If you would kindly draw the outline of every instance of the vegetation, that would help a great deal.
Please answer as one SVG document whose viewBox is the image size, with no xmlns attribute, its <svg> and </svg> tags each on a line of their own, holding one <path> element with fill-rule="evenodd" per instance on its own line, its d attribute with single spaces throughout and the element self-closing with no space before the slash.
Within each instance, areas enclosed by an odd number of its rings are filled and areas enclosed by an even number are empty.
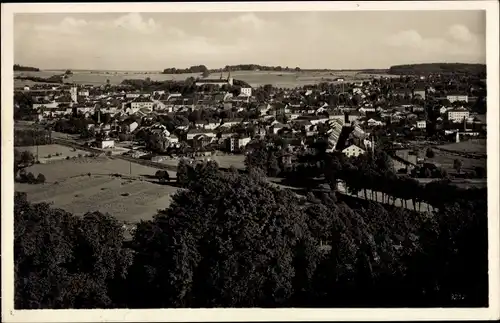
<svg viewBox="0 0 500 323">
<path fill-rule="evenodd" d="M 22 66 L 18 64 L 14 64 L 13 69 L 15 71 L 33 71 L 37 72 L 41 70 L 39 68 L 24 66 Z"/>
<path fill-rule="evenodd" d="M 64 77 L 61 75 L 54 75 L 47 78 L 38 77 L 34 76 L 16 76 L 15 79 L 22 80 L 27 80 L 35 82 L 46 83 L 55 83 L 60 84 L 64 83 Z"/>
<path fill-rule="evenodd" d="M 191 175 L 185 184 L 187 189 L 175 193 L 170 208 L 158 212 L 154 219 L 138 223 L 128 250 L 124 245 L 123 228 L 110 216 L 94 212 L 79 218 L 45 204 L 29 204 L 22 193 L 17 193 L 15 199 L 15 308 L 117 308 L 224 307 L 460 307 L 488 306 L 487 232 L 486 195 L 478 195 L 466 202 L 457 196 L 438 212 L 423 214 L 370 202 L 361 205 L 336 199 L 335 195 L 325 194 L 309 197 L 309 201 L 299 198 L 289 190 L 281 190 L 270 185 L 259 170 L 242 175 L 233 170 L 221 172 L 216 163 L 186 165 Z"/>
<path fill-rule="evenodd" d="M 209 72 L 208 68 L 204 65 L 199 65 L 195 66 L 192 66 L 188 68 L 185 69 L 169 68 L 164 69 L 162 73 L 165 74 L 179 74 L 198 73 L 204 73 Z"/>
<path fill-rule="evenodd" d="M 49 145 L 52 143 L 51 136 L 51 132 L 47 130 L 43 129 L 14 129 L 14 146 L 17 147 L 29 146 L 44 145 Z"/>
<path fill-rule="evenodd" d="M 475 64 L 453 63 L 431 63 L 429 64 L 419 64 L 399 65 L 389 67 L 389 74 L 417 75 L 426 74 L 458 74 L 481 75 L 486 75 L 486 64 Z"/>
<path fill-rule="evenodd" d="M 167 171 L 162 170 L 158 170 L 155 175 L 155 176 L 159 181 L 161 183 L 168 182 L 170 179 L 170 177 Z"/>
</svg>

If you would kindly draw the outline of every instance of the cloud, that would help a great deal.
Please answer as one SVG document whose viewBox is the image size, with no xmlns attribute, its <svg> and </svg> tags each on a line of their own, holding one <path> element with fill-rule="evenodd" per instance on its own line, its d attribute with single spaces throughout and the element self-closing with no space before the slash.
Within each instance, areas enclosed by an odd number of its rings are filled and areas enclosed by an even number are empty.
<svg viewBox="0 0 500 323">
<path fill-rule="evenodd" d="M 116 19 L 112 22 L 112 26 L 119 28 L 124 28 L 129 31 L 134 31 L 147 34 L 153 33 L 158 30 L 160 26 L 156 23 L 154 19 L 151 18 L 146 21 L 139 13 L 131 13 Z"/>
<path fill-rule="evenodd" d="M 460 25 L 454 25 L 449 28 L 448 32 L 452 39 L 462 42 L 470 42 L 474 40 L 475 36 L 469 30 L 466 26 Z"/>
<path fill-rule="evenodd" d="M 387 41 L 389 45 L 396 47 L 412 47 L 417 48 L 422 45 L 421 44 L 423 40 L 421 36 L 417 31 L 413 30 L 405 30 L 407 31 L 402 31 L 389 37 L 388 41 Z"/>
<path fill-rule="evenodd" d="M 415 30 L 407 30 L 399 32 L 390 36 L 386 40 L 386 44 L 396 49 L 405 50 L 411 49 L 422 55 L 438 54 L 459 59 L 473 60 L 478 59 L 485 60 L 485 41 L 478 36 L 470 32 L 468 28 L 462 25 L 454 25 L 449 27 L 446 33 L 440 37 L 423 37 L 420 33 Z"/>
</svg>

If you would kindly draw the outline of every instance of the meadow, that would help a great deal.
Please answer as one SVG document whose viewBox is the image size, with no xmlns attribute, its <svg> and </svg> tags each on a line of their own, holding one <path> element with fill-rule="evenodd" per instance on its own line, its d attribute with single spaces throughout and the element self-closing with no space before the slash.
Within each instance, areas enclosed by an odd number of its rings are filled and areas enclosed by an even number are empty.
<svg viewBox="0 0 500 323">
<path fill-rule="evenodd" d="M 160 184 L 153 177 L 158 169 L 127 162 L 119 159 L 99 158 L 82 158 L 57 161 L 45 164 L 36 164 L 26 169 L 27 172 L 33 172 L 35 176 L 39 173 L 43 173 L 48 181 L 44 184 L 34 185 L 19 183 L 14 184 L 16 191 L 26 192 L 30 202 L 49 202 L 60 208 L 78 215 L 82 215 L 87 212 L 97 211 L 106 212 L 125 222 L 136 222 L 143 219 L 151 219 L 158 209 L 164 209 L 169 207 L 172 195 L 179 189 L 173 186 Z M 171 177 L 175 178 L 175 172 L 169 172 Z"/>
<path fill-rule="evenodd" d="M 395 77 L 394 75 L 369 74 L 356 71 L 309 72 L 311 71 L 291 72 L 259 71 L 235 71 L 230 73 L 233 78 L 247 82 L 253 87 L 258 87 L 267 84 L 271 84 L 276 87 L 283 88 L 293 88 L 311 84 L 315 84 L 323 82 L 333 82 L 337 78 L 343 78 L 347 81 L 358 81 L 369 80 L 376 76 Z M 64 80 L 68 83 L 98 85 L 106 84 L 107 80 L 114 85 L 120 84 L 124 79 L 144 79 L 149 78 L 154 81 L 161 81 L 172 80 L 181 81 L 191 77 L 201 77 L 201 73 L 179 74 L 162 74 L 158 72 L 92 71 L 73 71 L 73 75 Z M 41 71 L 39 72 L 14 72 L 14 76 L 33 76 L 45 78 L 64 73 L 61 71 Z M 34 84 L 33 82 L 15 79 L 15 87 Z M 212 73 L 208 78 L 220 78 L 220 73 Z M 223 73 L 223 77 L 227 77 L 227 73 Z"/>
</svg>

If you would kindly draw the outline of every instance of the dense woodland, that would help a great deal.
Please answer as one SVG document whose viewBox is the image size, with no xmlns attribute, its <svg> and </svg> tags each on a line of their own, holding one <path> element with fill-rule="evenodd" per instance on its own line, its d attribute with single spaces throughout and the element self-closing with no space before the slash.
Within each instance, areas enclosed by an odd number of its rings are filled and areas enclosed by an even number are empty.
<svg viewBox="0 0 500 323">
<path fill-rule="evenodd" d="M 234 169 L 220 171 L 216 163 L 210 162 L 194 166 L 184 161 L 179 165 L 177 183 L 186 189 L 177 192 L 169 208 L 158 212 L 152 220 L 139 222 L 131 241 L 125 241 L 121 224 L 110 215 L 90 213 L 80 218 L 46 204 L 30 204 L 23 193 L 15 194 L 15 308 L 107 308 L 118 307 L 141 308 L 180 307 L 371 307 L 486 306 L 488 302 L 487 247 L 487 205 L 485 192 L 465 200 L 458 196 L 448 199 L 436 211 L 421 213 L 374 202 L 362 202 L 334 193 L 309 194 L 307 199 L 269 184 L 263 172 L 255 167 L 249 169 L 248 174 L 241 174 Z"/>
<path fill-rule="evenodd" d="M 22 66 L 18 64 L 14 64 L 13 69 L 15 71 L 33 71 L 37 72 L 41 70 L 38 68 L 26 66 Z"/>
<path fill-rule="evenodd" d="M 429 63 L 427 64 L 420 64 L 398 65 L 392 66 L 388 69 L 390 74 L 403 75 L 408 75 L 437 74 L 451 74 L 449 73 L 457 74 L 480 75 L 484 78 L 486 78 L 486 64 L 476 64 L 454 63 Z"/>
</svg>

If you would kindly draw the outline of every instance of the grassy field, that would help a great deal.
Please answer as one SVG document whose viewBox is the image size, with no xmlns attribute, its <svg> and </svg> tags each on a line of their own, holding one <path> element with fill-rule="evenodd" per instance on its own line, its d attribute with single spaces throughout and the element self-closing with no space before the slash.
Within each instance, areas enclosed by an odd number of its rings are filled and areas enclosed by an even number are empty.
<svg viewBox="0 0 500 323">
<path fill-rule="evenodd" d="M 482 158 L 478 159 L 464 157 L 446 152 L 437 150 L 435 150 L 435 156 L 432 158 L 425 158 L 425 161 L 435 164 L 436 166 L 444 168 L 448 173 L 454 173 L 456 172 L 453 167 L 455 158 L 462 162 L 462 171 L 472 171 L 476 167 L 482 167 L 486 168 L 486 158 Z"/>
<path fill-rule="evenodd" d="M 73 158 L 71 157 L 85 156 L 89 154 L 88 152 L 81 150 L 74 150 L 71 148 L 61 145 L 54 144 L 50 145 L 42 145 L 38 146 L 38 155 L 40 163 L 45 163 L 53 161 L 62 160 L 68 157 Z M 37 146 L 26 146 L 24 147 L 16 147 L 17 150 L 22 151 L 30 151 L 36 158 L 37 152 Z M 56 156 L 57 153 L 60 156 Z"/>
<path fill-rule="evenodd" d="M 355 71 L 329 72 L 285 72 L 263 71 L 235 71 L 231 73 L 232 77 L 246 82 L 255 87 L 267 84 L 271 84 L 277 87 L 290 88 L 323 82 L 333 82 L 335 78 L 341 77 L 348 81 L 359 81 L 371 79 L 375 76 L 374 74 L 359 73 Z M 152 72 L 116 72 L 112 71 L 108 72 L 103 71 L 89 72 L 74 71 L 72 76 L 64 80 L 68 83 L 101 85 L 106 83 L 109 78 L 111 84 L 119 84 L 126 79 L 144 79 L 149 78 L 154 81 L 177 80 L 184 80 L 189 77 L 200 77 L 202 74 L 164 74 Z M 14 76 L 34 76 L 46 78 L 57 74 L 61 74 L 61 71 L 42 71 L 38 72 L 15 72 Z M 33 84 L 32 82 L 21 80 L 15 80 L 15 87 Z M 221 74 L 215 73 L 209 76 L 211 78 L 219 78 Z M 378 76 L 395 77 L 390 75 L 377 75 Z M 222 75 L 227 78 L 227 72 Z"/>
<path fill-rule="evenodd" d="M 454 151 L 462 153 L 480 153 L 485 154 L 487 149 L 486 144 L 486 140 L 484 139 L 477 139 L 475 140 L 470 140 L 456 143 L 452 143 L 444 145 L 438 146 L 438 148 Z"/>
<path fill-rule="evenodd" d="M 44 173 L 48 183 L 41 185 L 15 184 L 16 191 L 27 192 L 28 199 L 33 202 L 53 202 L 55 206 L 61 208 L 78 215 L 91 211 L 107 212 L 122 221 L 136 222 L 142 219 L 151 219 L 158 209 L 168 208 L 170 201 L 170 196 L 176 192 L 178 188 L 168 185 L 157 184 L 152 177 L 158 169 L 130 163 L 125 161 L 105 158 L 84 158 L 80 159 L 59 161 L 47 164 L 38 164 L 30 167 L 26 170 L 35 174 Z M 121 178 L 110 176 L 116 173 L 127 175 Z M 175 173 L 169 172 L 171 177 L 175 177 Z M 132 176 L 127 178 L 131 170 Z M 90 177 L 85 174 L 91 173 Z"/>
</svg>

